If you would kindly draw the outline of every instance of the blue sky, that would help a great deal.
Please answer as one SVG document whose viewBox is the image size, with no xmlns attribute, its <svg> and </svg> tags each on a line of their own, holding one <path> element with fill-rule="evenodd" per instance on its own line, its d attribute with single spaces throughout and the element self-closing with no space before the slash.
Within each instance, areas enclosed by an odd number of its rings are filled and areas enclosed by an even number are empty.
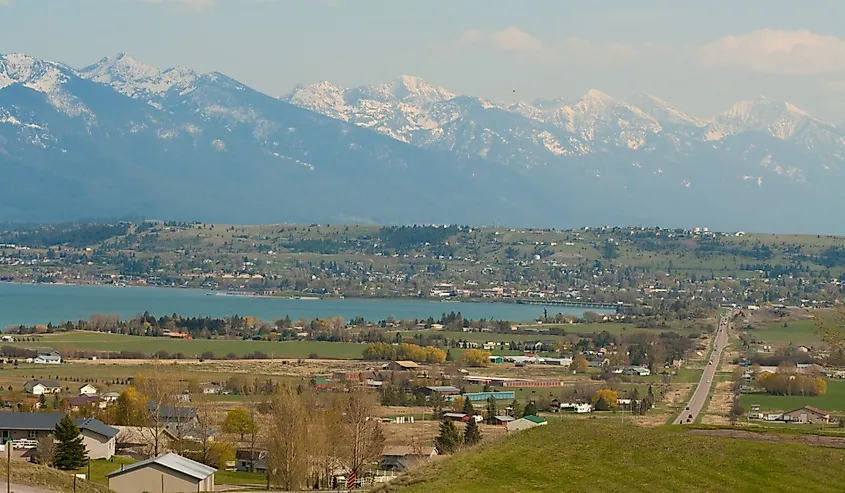
<svg viewBox="0 0 845 493">
<path fill-rule="evenodd" d="M 712 116 L 736 101 L 762 95 L 787 100 L 824 119 L 841 124 L 845 116 L 845 1 L 744 0 L 696 2 L 683 0 L 533 0 L 524 2 L 489 0 L 57 0 L 0 0 L 0 52 L 22 52 L 80 67 L 121 51 L 158 68 L 181 65 L 204 71 L 220 71 L 269 94 L 281 95 L 297 84 L 328 80 L 342 86 L 380 83 L 402 74 L 416 75 L 457 92 L 498 100 L 533 99 L 538 96 L 576 98 L 593 87 L 622 99 L 636 92 L 649 92 L 699 116 Z"/>
</svg>

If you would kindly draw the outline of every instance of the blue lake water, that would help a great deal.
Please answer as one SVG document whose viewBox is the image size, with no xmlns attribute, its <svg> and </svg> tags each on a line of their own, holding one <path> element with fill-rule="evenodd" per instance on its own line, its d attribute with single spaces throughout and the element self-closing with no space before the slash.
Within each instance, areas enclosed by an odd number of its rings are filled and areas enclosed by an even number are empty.
<svg viewBox="0 0 845 493">
<path fill-rule="evenodd" d="M 164 288 L 0 283 L 0 328 L 13 325 L 57 323 L 61 321 L 85 319 L 96 313 L 118 314 L 124 319 L 146 311 L 157 316 L 175 313 L 185 316 L 201 316 L 220 317 L 233 315 L 254 316 L 269 322 L 288 315 L 293 319 L 341 316 L 345 321 L 359 316 L 371 321 L 382 320 L 392 316 L 397 319 L 438 317 L 451 311 L 460 312 L 463 317 L 525 321 L 534 320 L 543 313 L 543 306 L 496 303 L 448 302 L 405 300 L 339 299 L 323 299 L 307 300 L 283 298 L 264 298 L 244 296 L 222 296 L 205 290 Z M 561 312 L 579 315 L 585 310 L 575 308 L 547 307 L 549 314 Z"/>
</svg>

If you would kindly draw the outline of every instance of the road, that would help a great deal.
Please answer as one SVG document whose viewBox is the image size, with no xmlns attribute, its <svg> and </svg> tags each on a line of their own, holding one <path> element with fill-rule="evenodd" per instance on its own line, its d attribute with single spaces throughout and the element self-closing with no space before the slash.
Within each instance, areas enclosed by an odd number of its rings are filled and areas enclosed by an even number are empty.
<svg viewBox="0 0 845 493">
<path fill-rule="evenodd" d="M 713 338 L 713 350 L 708 363 L 703 372 L 700 380 L 692 396 L 686 406 L 684 411 L 675 419 L 674 424 L 691 424 L 695 422 L 705 403 L 713 382 L 723 351 L 728 343 L 728 327 L 731 312 L 730 311 L 720 319 L 717 331 Z"/>
<path fill-rule="evenodd" d="M 33 486 L 11 483 L 11 488 L 12 493 L 56 493 L 53 491 Z M 5 493 L 7 489 L 7 484 L 4 480 L 0 484 L 0 491 Z"/>
</svg>

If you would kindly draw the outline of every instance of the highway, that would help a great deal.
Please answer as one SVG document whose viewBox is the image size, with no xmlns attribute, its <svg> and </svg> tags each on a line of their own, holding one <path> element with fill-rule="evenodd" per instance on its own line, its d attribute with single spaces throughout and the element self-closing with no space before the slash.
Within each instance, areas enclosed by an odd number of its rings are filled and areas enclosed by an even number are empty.
<svg viewBox="0 0 845 493">
<path fill-rule="evenodd" d="M 725 316 L 720 319 L 717 331 L 713 338 L 713 350 L 707 365 L 704 370 L 700 380 L 692 396 L 679 416 L 675 419 L 674 424 L 691 424 L 695 422 L 698 415 L 702 410 L 712 385 L 721 357 L 723 351 L 728 343 L 728 327 L 731 312 L 729 311 Z"/>
</svg>

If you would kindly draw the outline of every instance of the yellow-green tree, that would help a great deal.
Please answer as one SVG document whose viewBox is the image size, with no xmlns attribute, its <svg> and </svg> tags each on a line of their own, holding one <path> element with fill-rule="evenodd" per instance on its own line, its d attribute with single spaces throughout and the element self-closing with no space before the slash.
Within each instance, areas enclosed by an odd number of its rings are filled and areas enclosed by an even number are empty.
<svg viewBox="0 0 845 493">
<path fill-rule="evenodd" d="M 582 353 L 579 353 L 574 356 L 572 363 L 570 365 L 570 369 L 578 373 L 582 373 L 586 372 L 589 366 L 588 362 L 586 358 Z"/>
<path fill-rule="evenodd" d="M 257 425 L 253 420 L 248 410 L 240 406 L 228 411 L 224 420 L 223 427 L 223 432 L 239 435 L 241 440 L 243 440 L 245 435 L 253 432 Z"/>
<path fill-rule="evenodd" d="M 600 411 L 605 411 L 614 409 L 616 406 L 618 397 L 616 391 L 609 389 L 600 389 L 593 394 L 592 401 L 593 409 Z"/>
<path fill-rule="evenodd" d="M 463 353 L 459 361 L 463 366 L 474 367 L 486 367 L 490 365 L 490 359 L 491 353 L 476 349 L 469 349 Z"/>
</svg>

